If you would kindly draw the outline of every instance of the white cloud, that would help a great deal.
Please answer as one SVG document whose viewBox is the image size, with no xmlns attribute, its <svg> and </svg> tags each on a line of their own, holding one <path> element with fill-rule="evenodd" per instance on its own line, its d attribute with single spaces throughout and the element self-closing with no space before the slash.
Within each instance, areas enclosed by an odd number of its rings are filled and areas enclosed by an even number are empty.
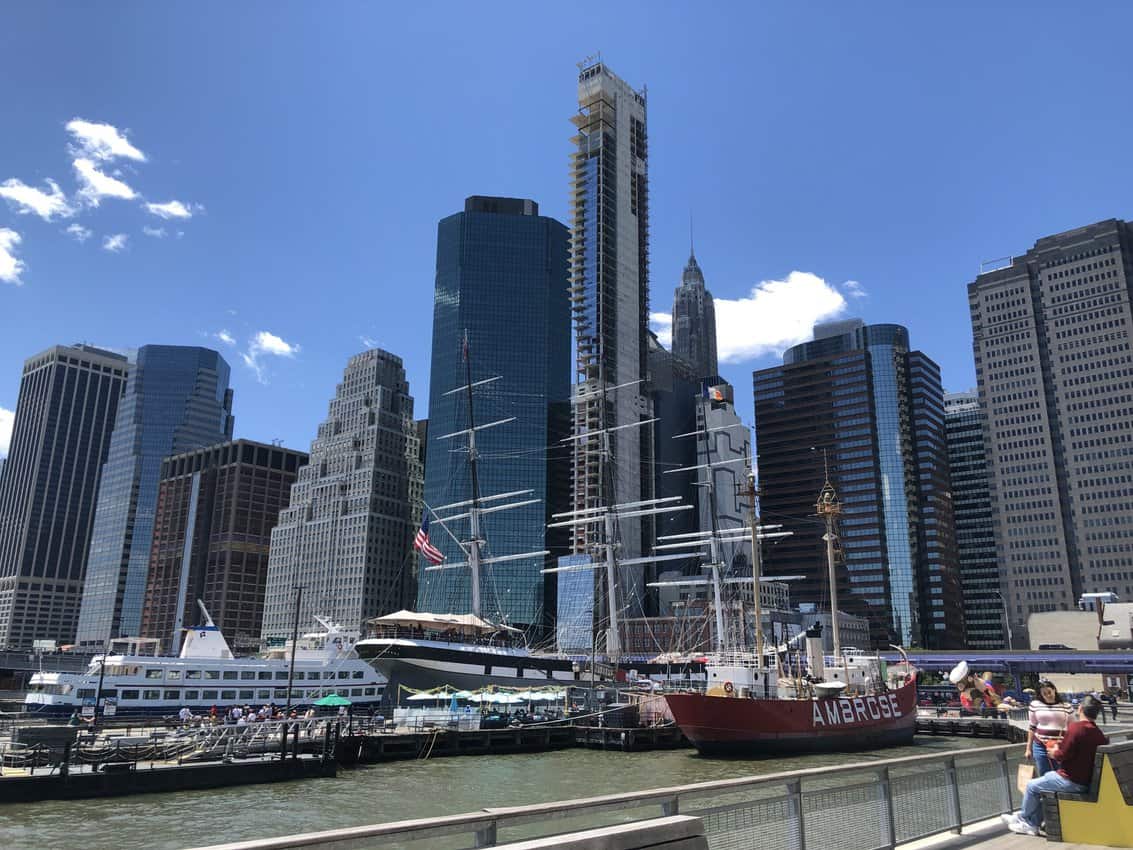
<svg viewBox="0 0 1133 850">
<path fill-rule="evenodd" d="M 73 223 L 66 228 L 66 232 L 74 238 L 78 243 L 83 243 L 93 235 L 93 231 L 77 223 Z"/>
<path fill-rule="evenodd" d="M 74 138 L 77 150 L 84 156 L 104 161 L 108 161 L 120 157 L 142 162 L 146 161 L 146 155 L 128 141 L 124 133 L 112 125 L 104 123 L 96 123 L 76 118 L 67 123 L 66 128 Z"/>
<path fill-rule="evenodd" d="M 816 275 L 806 272 L 792 271 L 784 280 L 764 280 L 753 288 L 749 296 L 738 300 L 715 298 L 718 357 L 721 362 L 739 362 L 755 359 L 767 354 L 781 352 L 789 346 L 811 339 L 814 323 L 837 318 L 846 311 L 847 301 L 838 289 Z M 671 339 L 671 314 L 657 313 L 649 317 L 660 340 Z"/>
<path fill-rule="evenodd" d="M 0 407 L 0 457 L 6 457 L 10 449 L 10 444 L 14 423 L 15 411 Z"/>
<path fill-rule="evenodd" d="M 131 200 L 137 197 L 137 193 L 126 183 L 99 171 L 94 162 L 86 158 L 76 158 L 73 163 L 75 170 L 82 185 L 78 193 L 93 206 L 98 206 L 101 198 L 110 197 Z"/>
<path fill-rule="evenodd" d="M 359 336 L 359 340 L 366 349 L 381 348 L 380 340 L 364 334 Z"/>
<path fill-rule="evenodd" d="M 250 341 L 246 352 L 241 353 L 241 357 L 246 365 L 255 372 L 257 380 L 261 383 L 267 383 L 265 367 L 260 358 L 267 356 L 272 356 L 292 358 L 301 350 L 299 345 L 288 343 L 280 337 L 267 331 L 258 331 Z"/>
<path fill-rule="evenodd" d="M 226 329 L 222 329 L 219 331 L 212 335 L 220 341 L 228 345 L 233 346 L 237 343 L 232 334 Z"/>
<path fill-rule="evenodd" d="M 173 218 L 182 219 L 186 219 L 191 218 L 195 210 L 200 208 L 199 205 L 188 205 L 176 200 L 172 200 L 164 203 L 146 203 L 145 206 L 148 212 L 163 219 L 169 219 Z"/>
<path fill-rule="evenodd" d="M 0 228 L 0 282 L 10 283 L 19 286 L 23 283 L 20 277 L 21 273 L 26 270 L 25 264 L 15 256 L 14 250 L 22 241 L 19 233 L 7 228 Z"/>
<path fill-rule="evenodd" d="M 672 344 L 672 314 L 657 312 L 649 314 L 649 320 L 652 326 L 652 329 L 663 346 L 670 348 Z"/>
<path fill-rule="evenodd" d="M 4 198 L 21 214 L 34 213 L 46 221 L 51 221 L 53 217 L 65 218 L 74 214 L 74 210 L 68 202 L 66 196 L 55 181 L 49 179 L 45 181 L 48 191 L 27 185 L 14 177 L 0 184 L 0 197 Z"/>
<path fill-rule="evenodd" d="M 105 237 L 103 243 L 103 249 L 109 252 L 117 253 L 123 250 L 126 246 L 128 239 L 128 235 L 119 233 Z"/>
<path fill-rule="evenodd" d="M 154 228 L 143 226 L 142 230 L 143 234 L 155 238 L 166 238 L 167 232 L 164 227 Z"/>
<path fill-rule="evenodd" d="M 842 284 L 842 288 L 845 293 L 851 297 L 856 298 L 864 298 L 869 296 L 861 282 L 854 280 L 847 280 Z"/>
</svg>

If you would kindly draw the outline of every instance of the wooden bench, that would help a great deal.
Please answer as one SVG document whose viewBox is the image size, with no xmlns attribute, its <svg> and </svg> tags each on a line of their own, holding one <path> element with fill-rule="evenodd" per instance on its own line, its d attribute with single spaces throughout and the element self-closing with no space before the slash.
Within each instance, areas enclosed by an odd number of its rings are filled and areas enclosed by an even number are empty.
<svg viewBox="0 0 1133 850">
<path fill-rule="evenodd" d="M 1047 792 L 1042 795 L 1044 827 L 1049 840 L 1120 847 L 1133 847 L 1133 741 L 1123 741 L 1099 747 L 1095 758 L 1093 774 L 1087 791 L 1079 794 L 1064 792 Z"/>
<path fill-rule="evenodd" d="M 546 850 L 551 847 L 557 850 L 709 850 L 702 819 L 688 816 L 672 816 L 654 819 L 499 845 L 498 850 Z"/>
</svg>

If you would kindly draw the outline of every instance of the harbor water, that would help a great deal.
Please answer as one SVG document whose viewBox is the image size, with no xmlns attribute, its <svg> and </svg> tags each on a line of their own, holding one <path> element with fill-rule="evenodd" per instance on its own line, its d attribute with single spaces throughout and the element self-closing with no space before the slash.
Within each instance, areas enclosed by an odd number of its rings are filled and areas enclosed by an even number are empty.
<svg viewBox="0 0 1133 850">
<path fill-rule="evenodd" d="M 222 842 L 473 811 L 488 806 L 521 805 L 781 771 L 877 760 L 1004 743 L 989 739 L 919 737 L 913 746 L 847 754 L 828 754 L 737 760 L 706 759 L 689 749 L 634 753 L 573 749 L 540 754 L 473 756 L 387 763 L 339 770 L 338 778 L 179 793 L 143 795 L 113 799 L 0 806 L 0 846 L 8 848 L 39 848 L 97 850 L 142 847 L 152 850 L 171 850 Z"/>
</svg>

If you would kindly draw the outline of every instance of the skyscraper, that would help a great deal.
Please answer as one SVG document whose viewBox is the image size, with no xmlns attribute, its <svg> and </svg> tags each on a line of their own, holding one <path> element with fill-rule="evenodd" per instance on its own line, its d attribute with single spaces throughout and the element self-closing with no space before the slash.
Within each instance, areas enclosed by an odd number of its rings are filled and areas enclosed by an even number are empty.
<svg viewBox="0 0 1133 850">
<path fill-rule="evenodd" d="M 100 475 L 107 455 L 117 410 L 126 382 L 127 358 L 86 345 L 54 347 L 25 360 L 16 411 L 8 463 L 0 479 L 0 646 L 29 647 L 36 639 L 69 643 L 74 640 Z"/>
<path fill-rule="evenodd" d="M 151 345 L 139 348 L 130 369 L 126 389 L 119 407 L 106 463 L 102 472 L 77 631 L 78 643 L 100 649 L 111 637 L 139 635 L 162 460 L 166 457 L 232 438 L 232 392 L 229 388 L 230 366 L 216 351 L 198 347 Z"/>
<path fill-rule="evenodd" d="M 574 138 L 572 193 L 573 214 L 571 291 L 574 313 L 577 353 L 574 420 L 575 435 L 610 429 L 611 468 L 603 475 L 601 436 L 576 440 L 573 474 L 573 508 L 580 511 L 610 504 L 635 502 L 653 497 L 652 439 L 647 426 L 631 426 L 652 418 L 652 406 L 644 382 L 647 370 L 648 264 L 648 210 L 646 92 L 634 90 L 600 61 L 582 62 L 578 82 L 579 110 L 572 120 L 579 132 Z M 620 521 L 621 556 L 628 558 L 642 555 L 653 543 L 652 524 L 637 517 Z M 631 616 L 640 610 L 643 590 L 640 570 L 630 566 L 618 580 L 626 598 L 620 602 Z M 601 523 L 579 525 L 572 539 L 574 550 L 581 553 L 600 540 Z"/>
<path fill-rule="evenodd" d="M 874 643 L 947 647 L 960 646 L 963 638 L 962 604 L 950 503 L 942 392 L 938 366 L 921 352 L 910 350 L 907 329 L 897 325 L 865 325 L 858 319 L 815 326 L 815 339 L 786 350 L 782 366 L 754 372 L 756 431 L 762 514 L 768 522 L 782 523 L 793 535 L 765 548 L 764 567 L 766 575 L 804 575 L 790 590 L 794 601 L 829 607 L 822 526 L 813 519 L 815 501 L 827 471 L 843 503 L 840 531 L 842 562 L 838 571 L 839 608 L 870 619 Z"/>
<path fill-rule="evenodd" d="M 365 620 L 409 606 L 413 597 L 411 544 L 421 506 L 412 497 L 420 492 L 422 473 L 413 404 L 401 358 L 377 348 L 352 356 L 329 404 L 328 415 L 311 444 L 309 463 L 300 469 L 289 502 L 271 536 L 262 636 L 268 642 L 281 642 L 291 636 L 298 587 L 303 588 L 299 618 L 299 628 L 312 628 L 315 615 L 328 618 L 347 628 L 360 630 Z"/>
<path fill-rule="evenodd" d="M 179 651 L 182 628 L 190 628 L 200 621 L 196 602 L 201 599 L 235 651 L 249 653 L 259 648 L 271 533 L 287 503 L 298 469 L 308 461 L 305 453 L 277 446 L 237 440 L 166 458 L 162 464 L 141 634 L 161 639 L 170 652 Z"/>
<path fill-rule="evenodd" d="M 1000 595 L 999 565 L 996 552 L 994 523 L 989 488 L 982 414 L 976 392 L 945 393 L 944 398 L 951 487 L 958 560 L 964 601 L 965 645 L 972 648 L 997 649 L 1004 647 L 1004 604 Z"/>
<path fill-rule="evenodd" d="M 675 290 L 672 317 L 672 336 L 673 354 L 681 358 L 691 366 L 698 379 L 716 376 L 718 372 L 716 326 L 714 303 L 711 293 L 706 289 L 704 276 L 692 252 L 682 275 L 682 285 Z"/>
<path fill-rule="evenodd" d="M 527 558 L 485 566 L 481 573 L 482 617 L 519 626 L 549 627 L 555 616 L 555 581 L 540 571 L 565 551 L 566 535 L 546 528 L 552 514 L 569 508 L 570 449 L 560 441 L 569 433 L 570 362 L 569 235 L 566 226 L 538 213 L 538 205 L 532 200 L 475 196 L 467 199 L 464 210 L 439 222 L 429 408 L 429 462 L 426 469 L 425 502 L 433 507 L 471 499 L 470 470 L 463 437 L 450 436 L 469 427 L 467 394 L 450 392 L 466 384 L 466 366 L 470 366 L 473 381 L 497 379 L 473 390 L 473 415 L 478 426 L 507 417 L 515 420 L 477 433 L 479 495 L 484 496 L 533 490 L 521 500 L 539 500 L 532 504 L 483 515 L 481 530 L 487 557 L 551 550 L 552 556 Z M 464 569 L 419 572 L 417 608 L 424 611 L 461 613 L 471 611 L 470 573 Z M 451 563 L 468 560 L 451 537 L 435 524 L 431 539 Z M 468 520 L 456 520 L 449 528 L 463 540 L 468 540 Z M 469 362 L 464 362 L 465 338 Z"/>
<path fill-rule="evenodd" d="M 1133 490 L 1133 321 L 1130 288 L 1133 284 L 1133 224 L 1112 219 L 1037 240 L 1033 248 L 1000 268 L 981 273 L 968 287 L 980 403 L 985 412 L 988 462 L 1000 571 L 1016 645 L 1027 645 L 1026 620 L 1029 613 L 1073 609 L 1081 592 L 1113 591 L 1128 599 L 1133 593 L 1133 517 L 1128 509 Z"/>
</svg>

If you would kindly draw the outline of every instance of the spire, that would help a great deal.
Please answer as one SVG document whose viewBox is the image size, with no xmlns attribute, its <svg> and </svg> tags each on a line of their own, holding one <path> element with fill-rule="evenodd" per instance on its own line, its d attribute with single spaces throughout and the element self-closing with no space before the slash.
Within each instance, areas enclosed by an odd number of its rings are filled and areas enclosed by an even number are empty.
<svg viewBox="0 0 1133 850">
<path fill-rule="evenodd" d="M 705 284 L 704 276 L 698 264 L 694 254 L 690 252 L 690 256 L 682 275 L 682 286 L 697 286 L 703 288 Z"/>
</svg>

